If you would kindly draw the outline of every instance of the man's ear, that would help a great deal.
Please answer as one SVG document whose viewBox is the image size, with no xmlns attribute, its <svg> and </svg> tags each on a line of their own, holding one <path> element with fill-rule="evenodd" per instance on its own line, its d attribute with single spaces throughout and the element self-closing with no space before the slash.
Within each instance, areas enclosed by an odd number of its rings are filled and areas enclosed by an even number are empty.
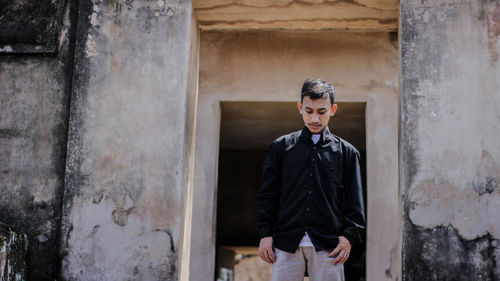
<svg viewBox="0 0 500 281">
<path fill-rule="evenodd" d="M 333 104 L 331 110 L 330 115 L 333 116 L 336 112 L 338 107 L 337 104 Z"/>
<path fill-rule="evenodd" d="M 297 102 L 297 107 L 300 114 L 302 114 L 302 105 L 300 101 Z"/>
</svg>

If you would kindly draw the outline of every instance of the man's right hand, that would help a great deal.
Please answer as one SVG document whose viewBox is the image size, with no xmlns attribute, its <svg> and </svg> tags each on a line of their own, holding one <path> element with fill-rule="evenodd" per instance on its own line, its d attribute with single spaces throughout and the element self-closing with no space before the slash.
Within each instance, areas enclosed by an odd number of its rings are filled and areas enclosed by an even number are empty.
<svg viewBox="0 0 500 281">
<path fill-rule="evenodd" d="M 261 259 L 270 264 L 273 264 L 276 260 L 273 250 L 273 241 L 272 237 L 263 237 L 260 241 L 259 250 L 259 254 L 261 258 Z"/>
</svg>

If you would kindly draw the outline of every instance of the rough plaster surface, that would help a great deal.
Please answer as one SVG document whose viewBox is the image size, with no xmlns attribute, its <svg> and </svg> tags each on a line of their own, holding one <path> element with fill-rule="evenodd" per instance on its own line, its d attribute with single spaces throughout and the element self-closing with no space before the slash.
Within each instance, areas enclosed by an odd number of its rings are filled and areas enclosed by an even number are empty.
<svg viewBox="0 0 500 281">
<path fill-rule="evenodd" d="M 500 48 L 498 42 L 500 19 L 500 9 L 498 1 L 451 1 L 429 2 L 405 1 L 401 3 L 402 65 L 402 155 L 403 211 L 403 264 L 404 280 L 498 280 L 500 276 L 500 262 L 498 254 L 500 195 L 498 184 L 500 180 L 500 148 L 498 141 L 500 126 L 500 116 L 497 105 L 500 101 L 500 66 L 497 55 Z"/>
<path fill-rule="evenodd" d="M 90 205 L 80 204 L 72 206 L 79 212 L 71 216 L 73 226 L 69 242 L 72 252 L 79 253 L 66 260 L 65 268 L 74 270 L 68 279 L 89 280 L 125 280 L 129 278 L 135 280 L 174 280 L 176 258 L 173 249 L 173 241 L 169 233 L 154 227 L 154 222 L 142 215 L 130 212 L 122 221 L 117 221 L 113 215 L 116 211 L 116 205 L 110 200 L 103 200 L 98 203 Z"/>
<path fill-rule="evenodd" d="M 362 32 L 328 31 L 306 32 L 270 31 L 252 32 L 201 32 L 200 55 L 200 84 L 198 102 L 195 160 L 194 203 L 192 242 L 191 267 L 192 281 L 202 280 L 204 276 L 213 276 L 214 272 L 216 193 L 220 116 L 220 101 L 282 101 L 294 102 L 298 100 L 302 83 L 306 77 L 320 77 L 333 82 L 336 87 L 338 101 L 353 102 L 366 102 L 366 129 L 368 212 L 367 280 L 400 280 L 400 253 L 398 239 L 398 150 L 398 115 L 397 111 L 398 93 L 398 62 L 397 35 L 387 32 Z M 335 119 L 332 119 L 332 128 L 335 133 Z"/>
<path fill-rule="evenodd" d="M 69 280 L 177 280 L 178 258 L 182 228 L 186 159 L 185 151 L 189 149 L 187 117 L 191 112 L 195 99 L 188 98 L 188 80 L 191 14 L 191 4 L 177 1 L 96 1 L 80 1 L 74 84 L 71 109 L 63 216 L 63 254 L 62 277 Z"/>
<path fill-rule="evenodd" d="M 59 258 L 58 254 L 60 222 L 68 124 L 68 113 L 72 78 L 73 40 L 76 12 L 76 8 L 70 0 L 67 6 L 63 5 L 64 15 L 58 53 L 53 56 L 10 56 L 4 55 L 0 57 L 0 220 L 26 233 L 29 241 L 27 279 L 32 280 L 53 280 L 57 277 L 59 269 Z M 31 14 L 30 17 L 43 21 L 43 16 Z M 8 11 L 7 7 L 4 11 L 12 16 L 16 12 Z M 59 30 L 52 30 L 59 35 Z M 24 13 L 30 13 L 28 8 Z M 17 35 L 22 37 L 27 33 Z"/>
</svg>

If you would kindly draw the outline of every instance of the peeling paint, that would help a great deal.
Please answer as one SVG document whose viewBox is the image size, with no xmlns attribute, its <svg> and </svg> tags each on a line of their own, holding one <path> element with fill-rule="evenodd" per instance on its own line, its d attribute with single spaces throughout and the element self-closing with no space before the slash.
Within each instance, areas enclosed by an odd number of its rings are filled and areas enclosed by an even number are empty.
<svg viewBox="0 0 500 281">
<path fill-rule="evenodd" d="M 127 209 L 118 208 L 114 210 L 113 209 L 112 216 L 115 223 L 121 226 L 125 226 L 127 222 L 128 216 L 134 211 L 134 207 Z"/>
<path fill-rule="evenodd" d="M 137 280 L 174 280 L 175 273 L 176 255 L 172 250 L 172 238 L 168 231 L 156 231 L 148 221 L 133 213 L 129 215 L 128 223 L 119 226 L 113 222 L 114 203 L 108 200 L 104 200 L 97 204 L 80 202 L 73 207 L 75 219 L 69 241 L 72 247 L 68 249 L 70 258 L 65 260 L 65 274 L 68 279 L 91 280 L 126 280 L 133 276 Z M 123 268 L 123 264 L 127 264 L 127 268 Z M 86 270 L 82 272 L 82 265 Z"/>
<path fill-rule="evenodd" d="M 96 42 L 94 41 L 94 37 L 89 33 L 87 38 L 86 47 L 85 54 L 86 52 L 86 57 L 90 57 L 97 56 L 98 54 L 96 48 Z"/>
<path fill-rule="evenodd" d="M 451 225 L 459 231 L 460 235 L 466 239 L 473 239 L 490 233 L 495 237 L 500 238 L 500 225 L 493 222 L 498 214 L 498 210 L 495 202 L 500 202 L 500 193 L 484 194 L 482 196 L 475 192 L 473 188 L 464 189 L 458 187 L 451 182 L 446 180 L 441 182 L 437 182 L 433 180 L 428 180 L 420 183 L 411 193 L 408 199 L 413 205 L 409 212 L 409 217 L 414 224 L 428 228 Z"/>
<path fill-rule="evenodd" d="M 91 15 L 90 21 L 91 25 L 95 27 L 98 26 L 99 23 L 98 18 L 98 8 L 97 6 L 93 6 L 95 7 L 94 11 Z"/>
<path fill-rule="evenodd" d="M 497 187 L 497 183 L 495 179 L 496 178 L 491 177 L 487 176 L 489 177 L 486 177 L 481 181 L 477 183 L 473 184 L 474 190 L 480 195 L 482 195 L 486 193 L 493 193 Z"/>
<path fill-rule="evenodd" d="M 492 155 L 488 151 L 484 150 L 483 151 L 481 156 L 481 160 L 475 179 L 472 184 L 476 192 L 480 195 L 487 193 L 493 193 L 497 187 L 497 183 L 500 179 L 500 169 L 498 169 L 496 165 Z"/>
<path fill-rule="evenodd" d="M 408 199 L 412 206 L 409 211 L 409 217 L 414 224 L 428 228 L 439 226 L 444 226 L 451 225 L 459 231 L 461 236 L 467 239 L 473 239 L 486 234 L 490 233 L 493 237 L 500 238 L 500 225 L 494 222 L 495 218 L 498 213 L 497 204 L 500 200 L 500 193 L 497 187 L 497 183 L 500 179 L 500 171 L 495 163 L 492 154 L 483 149 L 480 159 L 480 163 L 475 168 L 471 167 L 475 172 L 474 178 L 468 186 L 461 186 L 450 179 L 446 179 L 437 177 L 433 179 L 422 180 L 410 191 Z"/>
</svg>

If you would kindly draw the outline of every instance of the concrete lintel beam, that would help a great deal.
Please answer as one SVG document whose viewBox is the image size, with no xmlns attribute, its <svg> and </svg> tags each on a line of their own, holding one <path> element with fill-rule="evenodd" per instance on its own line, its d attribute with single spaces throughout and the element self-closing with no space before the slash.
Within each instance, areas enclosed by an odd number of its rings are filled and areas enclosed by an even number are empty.
<svg viewBox="0 0 500 281">
<path fill-rule="evenodd" d="M 323 29 L 383 30 L 394 30 L 398 29 L 399 7 L 399 1 L 395 0 L 353 1 L 295 1 L 291 0 L 271 1 L 229 0 L 198 1 L 194 1 L 194 8 L 198 21 L 200 29 L 205 30 L 265 29 L 317 30 Z"/>
</svg>

